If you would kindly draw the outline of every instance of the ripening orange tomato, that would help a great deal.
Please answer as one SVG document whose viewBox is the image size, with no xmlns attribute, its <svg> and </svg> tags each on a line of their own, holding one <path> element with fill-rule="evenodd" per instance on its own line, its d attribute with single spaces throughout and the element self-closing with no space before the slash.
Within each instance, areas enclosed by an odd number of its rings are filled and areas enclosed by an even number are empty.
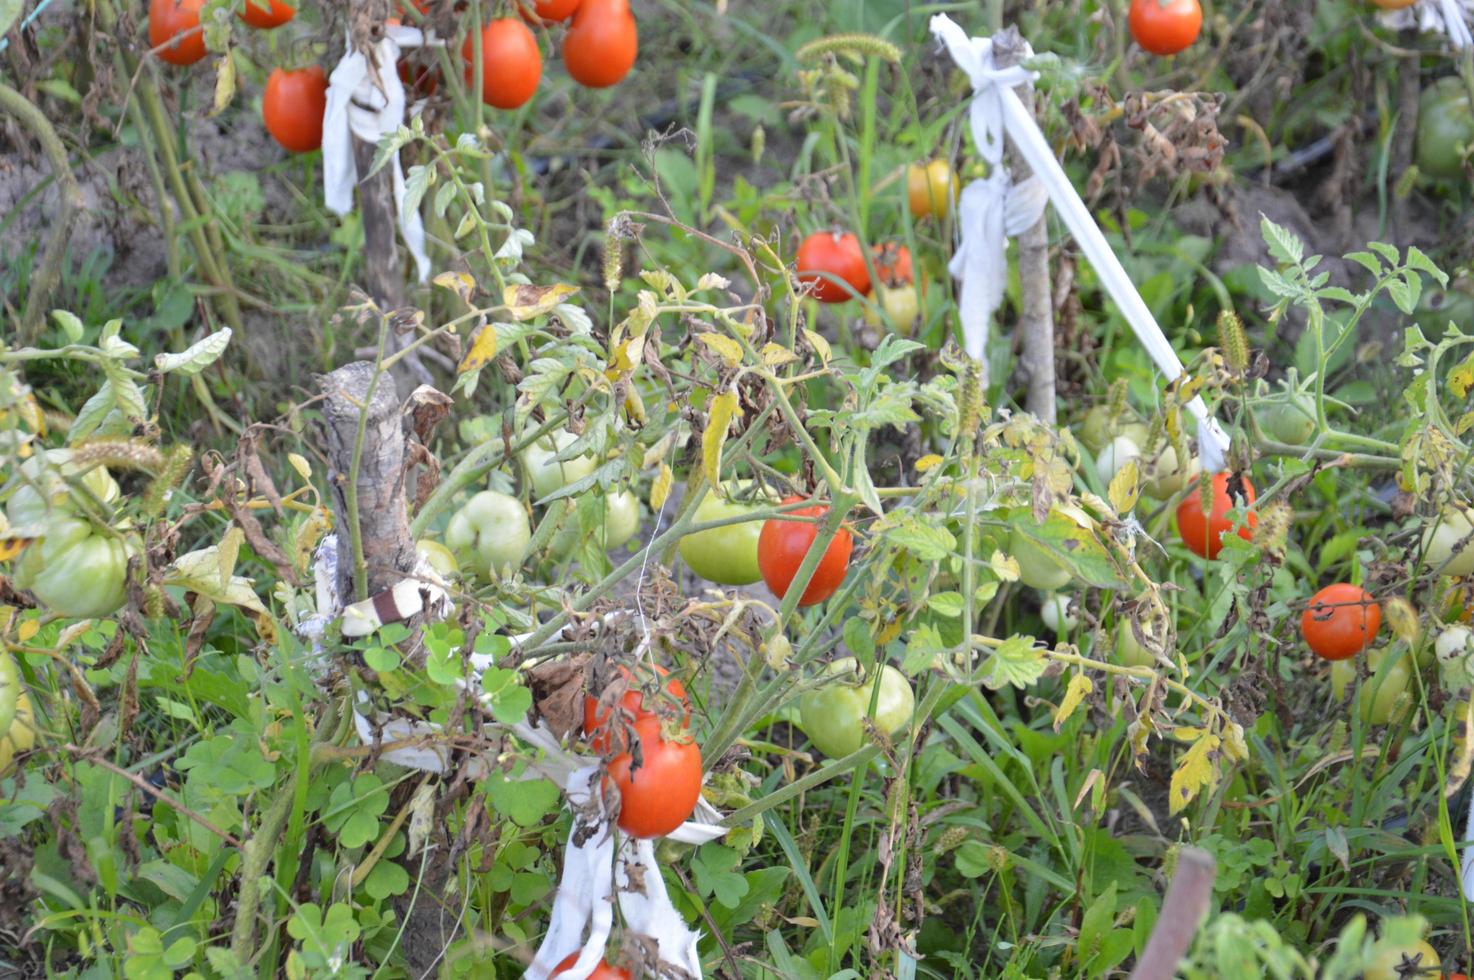
<svg viewBox="0 0 1474 980">
<path fill-rule="evenodd" d="M 260 29 L 274 29 L 292 20 L 296 12 L 295 7 L 280 0 L 245 0 L 245 4 L 239 15 L 244 22 L 253 27 Z"/>
<path fill-rule="evenodd" d="M 482 98 L 484 103 L 500 109 L 514 109 L 526 103 L 535 93 L 541 77 L 542 59 L 535 36 L 523 21 L 504 18 L 489 22 L 481 32 L 482 58 Z M 469 34 L 463 46 L 463 56 L 467 65 L 465 77 L 467 85 L 475 83 L 472 62 L 474 54 L 473 41 Z"/>
<path fill-rule="evenodd" d="M 593 972 L 589 974 L 588 980 L 630 980 L 631 975 L 628 970 L 611 966 L 606 960 L 602 960 L 594 968 Z M 557 964 L 551 976 L 558 977 L 576 962 L 582 951 L 576 950 Z"/>
<path fill-rule="evenodd" d="M 268 79 L 263 97 L 262 112 L 265 127 L 275 140 L 287 150 L 296 153 L 310 152 L 321 147 L 323 122 L 328 84 L 322 66 L 313 65 L 303 69 L 291 71 L 274 69 Z"/>
<path fill-rule="evenodd" d="M 158 58 L 168 63 L 181 66 L 191 65 L 203 59 L 207 53 L 201 27 L 200 12 L 205 0 L 150 0 L 148 28 L 150 48 L 157 49 Z"/>
<path fill-rule="evenodd" d="M 574 15 L 580 6 L 582 0 L 536 0 L 531 5 L 530 13 L 526 3 L 518 4 L 525 20 L 532 22 L 532 14 L 543 23 L 561 22 L 568 19 Z"/>
<path fill-rule="evenodd" d="M 796 260 L 797 278 L 801 284 L 812 284 L 811 294 L 822 303 L 834 303 L 843 302 L 852 298 L 852 293 L 863 296 L 870 291 L 869 273 L 858 238 L 853 234 L 822 231 L 809 234 L 800 244 Z"/>
<path fill-rule="evenodd" d="M 638 35 L 637 24 L 626 0 L 582 0 L 563 42 L 563 58 L 568 75 L 581 85 L 592 88 L 610 87 L 622 81 L 633 66 L 638 54 Z"/>
<path fill-rule="evenodd" d="M 1210 513 L 1204 514 L 1202 498 L 1195 483 L 1190 489 L 1176 512 L 1179 534 L 1184 544 L 1195 553 L 1210 560 L 1216 558 L 1222 547 L 1222 538 L 1227 532 L 1234 531 L 1245 540 L 1250 540 L 1258 519 L 1254 510 L 1247 511 L 1244 523 L 1236 528 L 1226 515 L 1234 507 L 1253 505 L 1257 494 L 1247 475 L 1223 472 L 1214 475 L 1212 479 L 1213 500 Z M 1230 493 L 1230 482 L 1235 482 L 1234 493 Z M 1236 499 L 1241 494 L 1242 503 Z"/>
<path fill-rule="evenodd" d="M 1302 616 L 1301 625 L 1302 633 L 1313 652 L 1324 659 L 1333 661 L 1347 659 L 1367 648 L 1376 637 L 1382 618 L 1380 606 L 1367 591 L 1349 583 L 1338 583 L 1326 587 L 1315 594 Z"/>
<path fill-rule="evenodd" d="M 949 163 L 943 159 L 934 159 L 923 165 L 909 165 L 906 171 L 908 207 L 913 216 L 918 219 L 930 216 L 940 221 L 946 218 L 959 194 L 956 177 Z"/>
<path fill-rule="evenodd" d="M 1200 34 L 1203 16 L 1199 0 L 1132 0 L 1128 15 L 1128 23 L 1132 36 L 1143 49 L 1160 56 L 1176 54 L 1192 45 Z"/>
</svg>

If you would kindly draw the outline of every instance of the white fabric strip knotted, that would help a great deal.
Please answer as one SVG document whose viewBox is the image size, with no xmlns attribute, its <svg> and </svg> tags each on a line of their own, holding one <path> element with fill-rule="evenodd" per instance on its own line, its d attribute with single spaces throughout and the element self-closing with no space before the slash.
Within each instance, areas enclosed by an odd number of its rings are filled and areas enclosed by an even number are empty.
<svg viewBox="0 0 1474 980">
<path fill-rule="evenodd" d="M 1378 19 L 1386 27 L 1397 30 L 1414 27 L 1423 32 L 1444 34 L 1453 49 L 1461 50 L 1474 46 L 1474 41 L 1469 24 L 1474 18 L 1474 0 L 1419 0 L 1414 5 L 1404 8 L 1379 12 Z"/>
<path fill-rule="evenodd" d="M 1035 76 L 1021 67 L 1000 70 L 994 67 L 991 38 L 971 38 L 945 14 L 936 14 L 930 21 L 931 32 L 943 42 L 954 61 L 969 77 L 975 90 L 969 117 L 976 145 L 992 166 L 989 178 L 968 187 L 960 207 L 959 231 L 963 237 L 952 272 L 962 274 L 961 314 L 970 351 L 976 358 L 977 331 L 986 339 L 987 323 L 1001 298 L 1006 261 L 1004 231 L 1027 228 L 1038 217 L 1034 197 L 1042 190 L 1098 274 L 1099 279 L 1142 344 L 1170 383 L 1185 373 L 1179 359 L 1053 153 L 1033 117 L 1012 89 Z M 1200 397 L 1186 406 L 1197 421 L 1199 448 L 1203 466 L 1213 473 L 1223 468 L 1229 440 Z M 1032 179 L 1014 186 L 1001 165 L 1003 137 L 1005 132 L 1031 169 Z M 978 183 L 988 185 L 974 192 L 971 213 L 967 205 L 968 192 Z M 969 278 L 985 280 L 969 288 Z"/>
<path fill-rule="evenodd" d="M 371 71 L 366 56 L 345 44 L 345 54 L 331 73 L 323 126 L 324 201 L 327 208 L 340 216 L 353 210 L 354 189 L 359 178 L 352 148 L 353 137 L 376 146 L 384 135 L 396 132 L 405 120 L 405 91 L 396 69 L 401 47 L 415 47 L 427 43 L 420 29 L 409 27 L 390 27 L 376 47 L 377 71 Z M 401 235 L 416 263 L 418 278 L 422 283 L 429 277 L 430 263 L 425 250 L 425 230 L 418 209 L 404 210 L 405 179 L 397 151 L 390 162 L 393 191 Z"/>
</svg>

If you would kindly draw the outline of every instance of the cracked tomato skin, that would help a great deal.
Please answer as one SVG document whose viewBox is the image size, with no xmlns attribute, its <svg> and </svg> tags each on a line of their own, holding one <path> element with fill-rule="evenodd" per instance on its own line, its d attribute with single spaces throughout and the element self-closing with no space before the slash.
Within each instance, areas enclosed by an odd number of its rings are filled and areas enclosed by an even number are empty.
<svg viewBox="0 0 1474 980">
<path fill-rule="evenodd" d="M 250 26 L 260 29 L 273 29 L 287 23 L 295 17 L 296 9 L 291 5 L 280 0 L 247 0 L 239 15 L 241 19 Z M 263 9 L 263 2 L 269 9 Z"/>
<path fill-rule="evenodd" d="M 632 837 L 650 839 L 662 837 L 673 831 L 689 818 L 700 798 L 702 783 L 702 760 L 699 747 L 693 742 L 665 738 L 659 718 L 650 717 L 635 723 L 634 730 L 640 742 L 641 764 L 635 767 L 632 752 L 623 752 L 613 758 L 608 765 L 608 780 L 620 796 L 619 828 Z"/>
<path fill-rule="evenodd" d="M 1132 36 L 1143 49 L 1160 56 L 1176 54 L 1191 46 L 1196 40 L 1201 30 L 1203 15 L 1199 0 L 1132 0 L 1128 16 L 1128 23 Z"/>
<path fill-rule="evenodd" d="M 1357 586 L 1345 583 L 1338 583 L 1328 586 L 1316 593 L 1302 615 L 1301 629 L 1307 643 L 1315 654 L 1326 660 L 1344 660 L 1366 649 L 1376 637 L 1382 619 L 1380 606 L 1369 593 Z"/>
<path fill-rule="evenodd" d="M 822 303 L 839 303 L 868 293 L 871 285 L 869 273 L 859 240 L 854 234 L 819 231 L 804 237 L 798 249 L 796 265 L 798 281 L 804 285 L 812 284 L 811 295 Z"/>
<path fill-rule="evenodd" d="M 628 970 L 611 966 L 607 961 L 602 960 L 588 976 L 588 980 L 630 980 L 631 975 Z M 576 950 L 558 963 L 550 976 L 557 977 L 574 965 L 578 959 L 581 951 Z"/>
<path fill-rule="evenodd" d="M 179 66 L 191 65 L 203 59 L 207 53 L 202 30 L 197 30 L 200 26 L 200 12 L 205 0 L 150 0 L 148 23 L 149 44 L 151 49 L 159 49 L 156 54 L 162 61 Z"/>
<path fill-rule="evenodd" d="M 1179 534 L 1185 546 L 1199 556 L 1211 560 L 1217 557 L 1222 547 L 1222 538 L 1226 533 L 1235 532 L 1245 540 L 1252 540 L 1252 530 L 1258 523 L 1257 514 L 1251 509 L 1247 511 L 1243 525 L 1235 526 L 1226 516 L 1229 511 L 1239 505 L 1228 493 L 1232 475 L 1223 471 L 1212 477 L 1213 498 L 1211 511 L 1207 514 L 1203 513 L 1201 496 L 1196 486 L 1190 487 L 1185 498 L 1178 506 L 1176 514 Z M 1256 492 L 1247 475 L 1240 474 L 1237 481 L 1242 492 L 1242 506 L 1250 507 L 1256 499 Z"/>
<path fill-rule="evenodd" d="M 618 670 L 629 682 L 629 687 L 619 700 L 622 718 L 615 722 L 615 732 L 612 739 L 610 730 L 613 708 L 600 709 L 599 698 L 586 694 L 583 710 L 583 732 L 591 747 L 601 754 L 607 753 L 612 743 L 618 743 L 623 747 L 623 737 L 620 731 L 624 722 L 637 723 L 646 719 L 660 717 L 655 709 L 645 707 L 645 693 L 633 679 L 629 668 L 621 665 Z M 681 725 L 689 722 L 690 710 L 687 692 L 679 678 L 671 677 L 667 668 L 656 666 L 656 670 L 665 691 L 680 703 Z M 658 705 L 671 714 L 675 713 L 668 702 Z M 648 677 L 648 667 L 641 672 Z"/>
<path fill-rule="evenodd" d="M 781 600 L 786 594 L 805 558 L 809 549 L 819 536 L 819 525 L 811 522 L 787 520 L 787 516 L 824 518 L 829 509 L 826 505 L 817 505 L 798 509 L 783 518 L 771 518 L 764 523 L 758 542 L 758 562 L 765 582 L 772 593 Z M 827 599 L 839 588 L 845 578 L 853 546 L 853 539 L 848 529 L 842 526 L 829 544 L 798 603 L 801 607 L 814 605 Z M 805 498 L 794 496 L 783 501 L 784 505 L 800 502 Z"/>
<path fill-rule="evenodd" d="M 627 76 L 638 56 L 638 30 L 636 21 L 626 0 L 582 0 L 563 42 L 562 54 L 567 73 L 580 85 L 590 88 L 606 88 L 618 84 Z"/>
<path fill-rule="evenodd" d="M 542 74 L 542 56 L 533 32 L 519 19 L 503 18 L 489 22 L 481 31 L 482 65 L 482 99 L 485 104 L 501 109 L 515 109 L 530 101 L 537 88 Z M 468 86 L 474 84 L 474 41 L 468 34 L 462 50 L 465 67 L 465 81 Z"/>
<path fill-rule="evenodd" d="M 271 136 L 285 149 L 294 153 L 310 152 L 321 147 L 323 122 L 328 84 L 322 66 L 313 65 L 299 70 L 274 69 L 269 76 L 263 96 L 262 113 L 264 124 Z"/>
</svg>

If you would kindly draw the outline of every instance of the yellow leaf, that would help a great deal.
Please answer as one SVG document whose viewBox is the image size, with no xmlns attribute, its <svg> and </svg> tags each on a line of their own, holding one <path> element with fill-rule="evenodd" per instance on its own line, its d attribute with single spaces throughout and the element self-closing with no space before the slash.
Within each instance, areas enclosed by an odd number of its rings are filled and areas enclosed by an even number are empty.
<svg viewBox="0 0 1474 980">
<path fill-rule="evenodd" d="M 1014 557 L 1006 554 L 999 550 L 995 550 L 990 559 L 990 566 L 999 579 L 1006 582 L 1014 582 L 1019 580 L 1021 573 L 1020 565 Z"/>
<path fill-rule="evenodd" d="M 218 547 L 219 585 L 223 589 L 228 585 L 233 574 L 238 558 L 240 546 L 244 541 L 244 533 L 238 526 L 232 526 L 223 537 Z"/>
<path fill-rule="evenodd" d="M 652 511 L 659 513 L 663 508 L 673 484 L 673 473 L 671 469 L 666 463 L 662 462 L 652 483 L 650 495 L 650 504 Z"/>
<path fill-rule="evenodd" d="M 1057 733 L 1065 721 L 1070 717 L 1083 701 L 1085 697 L 1093 691 L 1093 683 L 1085 673 L 1077 673 L 1070 679 L 1065 695 L 1055 713 L 1053 723 L 1054 728 Z"/>
<path fill-rule="evenodd" d="M 1176 815 L 1192 801 L 1202 789 L 1210 787 L 1216 783 L 1218 773 L 1214 754 L 1220 745 L 1220 739 L 1214 735 L 1203 732 L 1190 746 L 1171 778 L 1169 790 L 1169 815 Z"/>
<path fill-rule="evenodd" d="M 1393 597 L 1383 601 L 1382 612 L 1395 636 L 1411 645 L 1415 643 L 1419 634 L 1419 618 L 1416 610 L 1405 598 Z"/>
<path fill-rule="evenodd" d="M 644 425 L 647 417 L 643 400 L 637 389 L 632 384 L 625 389 L 624 409 L 628 420 L 632 426 L 638 428 Z"/>
<path fill-rule="evenodd" d="M 774 342 L 766 343 L 760 353 L 765 366 L 772 368 L 797 360 L 797 355 L 786 348 Z"/>
<path fill-rule="evenodd" d="M 83 635 L 92 629 L 92 620 L 82 620 L 68 626 L 60 633 L 53 649 L 58 652 L 66 650 Z"/>
<path fill-rule="evenodd" d="M 709 483 L 714 487 L 720 484 L 720 474 L 721 450 L 726 440 L 732 419 L 742 414 L 734 391 L 726 391 L 712 396 L 708 405 L 708 422 L 702 437 L 702 448 L 703 470 Z"/>
<path fill-rule="evenodd" d="M 310 480 L 312 474 L 310 462 L 306 458 L 295 452 L 288 453 L 288 462 L 297 473 L 305 480 Z"/>
<path fill-rule="evenodd" d="M 20 643 L 26 643 L 33 639 L 40 629 L 40 620 L 32 618 L 22 621 L 17 630 L 17 637 Z"/>
<path fill-rule="evenodd" d="M 0 539 L 0 561 L 8 561 L 18 556 L 28 543 L 28 539 L 21 538 Z"/>
<path fill-rule="evenodd" d="M 1241 762 L 1246 762 L 1249 757 L 1248 747 L 1245 740 L 1243 726 L 1236 722 L 1230 722 L 1225 728 L 1223 734 L 1223 745 L 1225 755 L 1234 761 Z"/>
<path fill-rule="evenodd" d="M 458 369 L 458 373 L 462 374 L 479 369 L 492 360 L 497 354 L 497 342 L 496 331 L 493 325 L 488 324 L 483 326 L 477 334 L 470 349 L 464 357 Z"/>
<path fill-rule="evenodd" d="M 831 355 L 831 348 L 826 339 L 816 332 L 810 329 L 805 329 L 803 333 L 806 339 L 818 355 L 822 363 L 828 365 Z"/>
<path fill-rule="evenodd" d="M 1127 460 L 1111 480 L 1108 490 L 1108 498 L 1116 514 L 1127 514 L 1132 510 L 1139 496 L 1138 464 L 1136 458 Z"/>
<path fill-rule="evenodd" d="M 448 271 L 437 275 L 432 281 L 434 285 L 456 293 L 469 307 L 476 281 L 468 274 L 463 272 Z"/>
<path fill-rule="evenodd" d="M 213 105 L 208 115 L 213 116 L 218 115 L 230 104 L 236 91 L 236 68 L 232 52 L 228 49 L 216 62 L 217 71 Z"/>
<path fill-rule="evenodd" d="M 32 392 L 27 391 L 17 404 L 19 416 L 33 432 L 39 435 L 45 435 L 46 431 L 45 418 L 44 414 Z"/>
<path fill-rule="evenodd" d="M 1447 376 L 1447 386 L 1459 399 L 1463 399 L 1474 384 L 1474 355 L 1471 355 L 1454 367 Z"/>
<path fill-rule="evenodd" d="M 704 343 L 730 367 L 734 367 L 741 363 L 743 354 L 741 346 L 733 339 L 717 333 L 705 333 L 697 335 L 697 339 Z"/>
<path fill-rule="evenodd" d="M 614 350 L 610 366 L 617 376 L 631 373 L 643 357 L 646 335 L 642 335 L 631 337 L 617 344 Z"/>
<path fill-rule="evenodd" d="M 547 313 L 577 291 L 578 287 L 565 284 L 556 284 L 551 286 L 519 285 L 508 285 L 503 292 L 503 303 L 515 319 L 525 321 Z"/>
<path fill-rule="evenodd" d="M 943 457 L 936 454 L 927 454 L 916 461 L 915 468 L 918 473 L 923 473 L 927 472 L 943 462 Z"/>
</svg>

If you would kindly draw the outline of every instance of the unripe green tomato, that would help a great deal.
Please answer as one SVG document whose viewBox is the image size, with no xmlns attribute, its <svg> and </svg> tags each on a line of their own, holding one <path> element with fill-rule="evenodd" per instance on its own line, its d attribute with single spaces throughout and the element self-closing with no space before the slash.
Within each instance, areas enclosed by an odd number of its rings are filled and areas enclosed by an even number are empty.
<svg viewBox="0 0 1474 980">
<path fill-rule="evenodd" d="M 1125 436 L 1116 436 L 1101 450 L 1096 460 L 1096 471 L 1102 483 L 1108 485 L 1129 460 L 1139 459 L 1141 452 L 1139 444 L 1134 440 Z"/>
<path fill-rule="evenodd" d="M 1156 658 L 1151 651 L 1138 640 L 1130 622 L 1122 617 L 1117 626 L 1115 656 L 1117 662 L 1126 667 L 1152 667 L 1156 665 Z"/>
<path fill-rule="evenodd" d="M 108 616 L 121 607 L 126 597 L 125 587 L 128 558 L 137 550 L 136 542 L 97 529 L 88 521 L 76 518 L 53 519 L 46 526 L 45 534 L 28 545 L 16 560 L 14 580 L 17 587 L 31 591 L 38 601 L 60 615 L 78 618 L 96 618 Z"/>
<path fill-rule="evenodd" d="M 1411 708 L 1412 704 L 1409 688 L 1412 666 L 1406 654 L 1399 654 L 1395 662 L 1383 666 L 1389 652 L 1387 648 L 1378 648 L 1367 653 L 1368 679 L 1362 684 L 1357 697 L 1358 712 L 1364 724 L 1381 725 L 1400 721 Z M 1355 657 L 1333 662 L 1330 677 L 1333 693 L 1337 701 L 1344 699 L 1347 688 L 1356 679 Z"/>
<path fill-rule="evenodd" d="M 532 532 L 526 512 L 518 500 L 508 495 L 492 491 L 483 491 L 474 495 L 448 522 L 443 541 L 455 554 L 460 564 L 473 570 L 480 579 L 489 582 L 513 573 L 521 565 L 531 541 Z"/>
<path fill-rule="evenodd" d="M 1078 627 L 1079 621 L 1077 616 L 1069 612 L 1070 597 L 1054 592 L 1045 592 L 1041 598 L 1041 619 L 1046 627 L 1057 635 L 1067 635 Z"/>
<path fill-rule="evenodd" d="M 873 675 L 855 683 L 854 678 L 857 668 L 855 658 L 843 658 L 830 664 L 825 672 L 832 679 L 822 687 L 805 693 L 800 700 L 800 725 L 812 742 L 827 756 L 840 758 L 856 751 L 865 744 L 862 720 L 868 713 Z M 877 728 L 892 736 L 910 721 L 915 705 L 913 690 L 905 675 L 889 664 L 881 667 L 880 686 L 873 720 Z"/>
<path fill-rule="evenodd" d="M 680 540 L 679 551 L 682 558 L 699 577 L 723 585 L 747 585 L 760 581 L 762 576 L 757 557 L 758 543 L 763 524 L 761 520 L 742 522 L 685 535 Z M 695 510 L 694 521 L 701 523 L 733 517 L 758 511 L 760 507 L 728 501 L 709 491 Z"/>
<path fill-rule="evenodd" d="M 8 652 L 0 651 L 0 732 L 8 732 L 16 716 L 19 697 L 22 692 L 21 678 L 16 662 Z"/>
<path fill-rule="evenodd" d="M 1420 101 L 1416 138 L 1416 160 L 1419 170 L 1431 176 L 1441 178 L 1457 178 L 1463 175 L 1463 164 L 1468 148 L 1474 144 L 1474 117 L 1467 88 L 1458 76 L 1446 76 L 1423 90 Z"/>
<path fill-rule="evenodd" d="M 1145 486 L 1148 493 L 1159 500 L 1166 500 L 1179 493 L 1190 483 L 1196 480 L 1201 468 L 1199 459 L 1195 456 L 1191 457 L 1187 466 L 1180 465 L 1175 447 L 1169 444 L 1145 465 Z"/>
<path fill-rule="evenodd" d="M 1474 534 L 1474 526 L 1468 509 L 1458 505 L 1453 505 L 1445 508 L 1438 516 L 1428 519 L 1422 538 L 1423 558 L 1429 566 L 1445 575 L 1466 576 L 1474 572 L 1474 538 L 1460 548 L 1458 543 Z"/>
<path fill-rule="evenodd" d="M 525 472 L 532 486 L 534 500 L 541 500 L 570 484 L 582 479 L 592 473 L 595 468 L 595 460 L 591 456 L 583 455 L 565 462 L 558 462 L 555 457 L 579 438 L 564 429 L 549 434 L 523 450 L 521 458 Z"/>
<path fill-rule="evenodd" d="M 0 775 L 9 769 L 16 754 L 31 750 L 35 746 L 37 734 L 33 708 L 27 693 L 22 690 L 17 696 L 13 719 L 3 737 L 0 737 Z"/>
<path fill-rule="evenodd" d="M 12 526 L 44 526 L 50 519 L 74 517 L 77 509 L 71 498 L 71 490 L 66 477 L 77 475 L 79 467 L 71 462 L 72 452 L 65 449 L 54 449 L 33 456 L 20 466 L 20 474 L 27 482 L 21 483 L 6 502 L 6 513 Z M 120 497 L 119 486 L 104 466 L 97 465 L 80 474 L 81 483 L 101 504 L 110 505 Z"/>
<path fill-rule="evenodd" d="M 628 490 L 616 492 L 613 497 L 603 498 L 604 506 L 603 534 L 605 551 L 616 548 L 628 541 L 638 532 L 640 525 L 640 500 Z M 548 546 L 550 554 L 558 558 L 569 556 L 578 544 L 579 522 L 574 508 L 567 508 L 567 519 L 556 530 Z M 554 502 L 554 506 L 564 507 L 562 500 Z"/>
<path fill-rule="evenodd" d="M 1149 434 L 1148 427 L 1142 423 L 1123 420 L 1130 417 L 1130 413 L 1125 413 L 1112 424 L 1109 407 L 1102 404 L 1089 409 L 1077 432 L 1078 439 L 1092 454 L 1099 455 L 1115 436 L 1124 436 L 1140 446 L 1147 441 Z"/>
<path fill-rule="evenodd" d="M 1260 408 L 1256 412 L 1259 425 L 1270 438 L 1279 442 L 1297 446 L 1307 443 L 1316 430 L 1317 425 L 1314 399 L 1306 393 L 1294 392 L 1285 399 Z"/>
<path fill-rule="evenodd" d="M 1434 980 L 1443 976 L 1440 959 L 1435 949 L 1427 941 L 1420 940 L 1410 945 L 1391 944 L 1382 938 L 1373 948 L 1372 956 L 1362 975 L 1363 980 Z"/>
<path fill-rule="evenodd" d="M 439 542 L 429 539 L 422 539 L 416 545 L 417 551 L 439 575 L 449 581 L 460 576 L 460 565 L 453 552 L 447 547 Z"/>
<path fill-rule="evenodd" d="M 1027 586 L 1045 591 L 1057 590 L 1070 582 L 1073 576 L 1048 550 L 1038 544 L 1015 525 L 1011 530 L 1008 547 L 1010 555 L 1018 562 L 1020 569 L 1020 580 Z"/>
</svg>

